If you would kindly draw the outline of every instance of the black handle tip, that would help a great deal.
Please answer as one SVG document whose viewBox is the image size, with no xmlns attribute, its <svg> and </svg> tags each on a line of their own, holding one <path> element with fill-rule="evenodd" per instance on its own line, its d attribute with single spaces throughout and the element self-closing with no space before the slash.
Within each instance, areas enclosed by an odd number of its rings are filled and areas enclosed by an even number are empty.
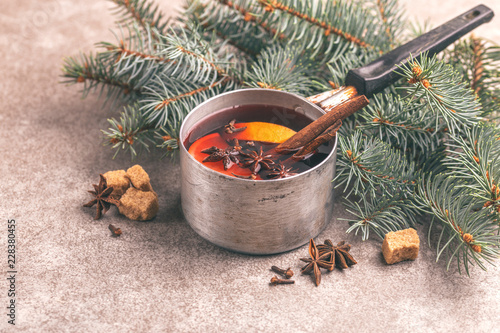
<svg viewBox="0 0 500 333">
<path fill-rule="evenodd" d="M 369 97 L 376 93 L 381 91 L 399 78 L 399 75 L 394 72 L 399 64 L 406 64 L 411 53 L 417 60 L 423 52 L 428 52 L 428 56 L 433 56 L 447 47 L 460 38 L 480 25 L 489 22 L 494 16 L 494 12 L 488 7 L 484 5 L 478 5 L 442 25 L 391 51 L 369 64 L 360 68 L 350 70 L 347 75 L 345 81 L 346 85 L 355 87 L 359 93 Z"/>
</svg>

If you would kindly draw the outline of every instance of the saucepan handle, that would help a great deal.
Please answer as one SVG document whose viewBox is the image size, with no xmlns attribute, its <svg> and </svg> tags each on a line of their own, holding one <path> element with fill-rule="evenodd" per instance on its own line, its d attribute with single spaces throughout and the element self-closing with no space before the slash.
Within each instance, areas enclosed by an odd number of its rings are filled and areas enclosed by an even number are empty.
<svg viewBox="0 0 500 333">
<path fill-rule="evenodd" d="M 444 24 L 393 50 L 385 54 L 368 65 L 355 69 L 350 70 L 346 77 L 346 86 L 353 86 L 357 89 L 358 93 L 369 97 L 378 92 L 397 80 L 400 76 L 394 72 L 401 63 L 406 63 L 410 55 L 418 59 L 422 52 L 428 51 L 430 57 L 441 51 L 464 35 L 480 25 L 490 21 L 494 15 L 493 11 L 489 8 L 483 5 L 478 5 Z"/>
</svg>

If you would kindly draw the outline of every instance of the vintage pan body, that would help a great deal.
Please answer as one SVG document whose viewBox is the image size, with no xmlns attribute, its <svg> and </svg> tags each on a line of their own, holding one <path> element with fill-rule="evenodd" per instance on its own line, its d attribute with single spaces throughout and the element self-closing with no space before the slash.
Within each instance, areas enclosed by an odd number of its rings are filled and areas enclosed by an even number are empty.
<svg viewBox="0 0 500 333">
<path fill-rule="evenodd" d="M 292 177 L 278 180 L 255 181 L 230 177 L 212 170 L 195 160 L 181 144 L 180 151 L 182 181 L 181 188 L 182 207 L 186 220 L 197 233 L 212 243 L 231 250 L 251 254 L 270 254 L 288 251 L 304 244 L 312 237 L 318 235 L 332 218 L 334 195 L 332 180 L 335 174 L 336 140 L 332 150 L 325 160 L 311 170 Z M 260 89 L 247 89 L 222 94 L 211 99 L 195 108 L 185 119 L 180 131 L 180 140 L 183 142 L 195 124 L 214 112 L 236 105 L 253 105 L 258 104 L 279 106 L 274 110 L 281 113 L 283 108 L 291 109 L 304 114 L 313 120 L 325 114 L 321 108 L 296 95 L 284 92 Z"/>
</svg>

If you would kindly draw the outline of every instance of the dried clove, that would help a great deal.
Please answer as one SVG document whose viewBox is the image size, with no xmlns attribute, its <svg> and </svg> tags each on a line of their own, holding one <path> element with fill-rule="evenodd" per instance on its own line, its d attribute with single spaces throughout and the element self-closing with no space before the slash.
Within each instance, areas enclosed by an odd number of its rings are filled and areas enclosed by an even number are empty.
<svg viewBox="0 0 500 333">
<path fill-rule="evenodd" d="M 243 127 L 237 128 L 234 126 L 236 122 L 236 119 L 232 119 L 228 124 L 224 126 L 224 132 L 228 134 L 231 134 L 240 132 L 245 130 L 246 128 L 247 127 Z"/>
<path fill-rule="evenodd" d="M 295 281 L 294 280 L 284 279 L 280 279 L 276 276 L 273 276 L 271 279 L 271 280 L 270 284 L 274 286 L 274 285 L 283 284 L 294 284 Z"/>
<path fill-rule="evenodd" d="M 290 279 L 294 274 L 290 267 L 287 269 L 282 269 L 276 266 L 272 266 L 271 269 L 273 271 L 284 276 L 286 279 Z"/>
<path fill-rule="evenodd" d="M 122 233 L 121 229 L 114 226 L 115 225 L 109 224 L 108 229 L 112 232 L 112 236 L 117 237 L 119 237 Z"/>
</svg>

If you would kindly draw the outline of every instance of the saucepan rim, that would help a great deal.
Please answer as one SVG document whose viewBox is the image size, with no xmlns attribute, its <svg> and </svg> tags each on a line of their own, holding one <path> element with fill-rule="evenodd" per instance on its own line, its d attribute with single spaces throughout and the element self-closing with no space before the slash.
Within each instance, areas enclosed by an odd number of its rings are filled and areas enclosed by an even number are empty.
<svg viewBox="0 0 500 333">
<path fill-rule="evenodd" d="M 186 137 L 194 124 L 190 128 L 185 129 L 190 118 L 193 117 L 197 110 L 202 108 L 217 99 L 222 98 L 225 96 L 249 91 L 258 92 L 266 91 L 266 93 L 284 94 L 299 98 L 305 102 L 311 107 L 316 109 L 322 114 L 326 113 L 322 108 L 311 102 L 299 95 L 293 93 L 282 91 L 259 88 L 247 88 L 245 89 L 239 89 L 222 93 L 210 98 L 202 103 L 193 108 L 183 120 L 179 133 L 179 149 L 183 151 L 184 154 L 187 154 L 189 159 L 193 162 L 201 164 L 206 171 L 214 175 L 238 181 L 256 183 L 262 183 L 264 180 L 256 180 L 233 177 L 214 170 L 196 160 L 188 151 L 184 144 Z M 313 172 L 329 161 L 332 154 L 336 154 L 338 142 L 338 132 L 335 137 L 333 146 L 329 154 L 320 163 L 308 170 L 299 173 L 293 176 L 279 179 L 266 179 L 264 183 L 277 182 L 284 182 L 289 181 L 301 176 L 305 176 L 310 173 Z M 279 106 L 281 105 L 276 105 L 268 104 L 274 106 Z M 214 110 L 214 112 L 221 111 L 219 110 Z M 186 131 L 186 135 L 182 134 Z"/>
</svg>

